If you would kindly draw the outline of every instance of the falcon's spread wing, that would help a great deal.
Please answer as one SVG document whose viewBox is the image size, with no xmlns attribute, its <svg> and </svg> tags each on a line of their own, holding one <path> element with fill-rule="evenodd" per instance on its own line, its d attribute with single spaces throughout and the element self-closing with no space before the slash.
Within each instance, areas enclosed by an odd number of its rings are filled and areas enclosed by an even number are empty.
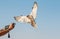
<svg viewBox="0 0 60 39">
<path fill-rule="evenodd" d="M 28 17 L 24 16 L 17 16 L 13 18 L 15 19 L 15 20 L 19 22 L 30 22 L 30 18 L 29 20 Z"/>
<path fill-rule="evenodd" d="M 30 15 L 32 15 L 35 20 L 36 16 L 37 10 L 38 7 L 37 2 L 34 2 L 34 4 L 32 8 L 32 11 Z"/>
</svg>

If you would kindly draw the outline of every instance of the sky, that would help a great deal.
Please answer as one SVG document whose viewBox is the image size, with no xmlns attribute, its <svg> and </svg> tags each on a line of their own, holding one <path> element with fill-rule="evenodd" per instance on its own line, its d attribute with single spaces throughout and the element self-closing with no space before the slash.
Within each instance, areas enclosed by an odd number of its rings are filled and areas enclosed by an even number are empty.
<svg viewBox="0 0 60 39">
<path fill-rule="evenodd" d="M 0 39 L 60 39 L 60 0 L 4 0 L 0 0 L 0 29 L 6 27 L 4 26 L 14 22 L 15 24 L 16 22 L 15 28 L 11 31 L 10 32 L 11 38 L 8 38 L 7 35 L 7 34 L 1 37 L 0 38 Z M 35 20 L 37 24 L 38 29 L 37 27 L 36 29 L 31 26 L 31 25 L 26 23 L 26 24 L 18 22 L 15 21 L 13 17 L 16 16 L 24 15 L 28 15 L 32 10 L 32 7 L 34 3 L 34 1 L 36 1 L 38 4 L 37 17 Z"/>
</svg>

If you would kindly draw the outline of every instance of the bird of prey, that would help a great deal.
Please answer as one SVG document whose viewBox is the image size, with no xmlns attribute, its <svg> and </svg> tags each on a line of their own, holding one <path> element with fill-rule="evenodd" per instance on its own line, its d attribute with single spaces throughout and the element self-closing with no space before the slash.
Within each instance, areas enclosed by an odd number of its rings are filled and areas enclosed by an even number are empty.
<svg viewBox="0 0 60 39">
<path fill-rule="evenodd" d="M 10 25 L 6 25 L 5 28 L 0 30 L 0 36 L 2 36 L 8 33 L 8 38 L 10 38 L 10 36 L 9 32 L 15 27 L 15 23 L 11 23 Z"/>
<path fill-rule="evenodd" d="M 14 19 L 18 22 L 26 23 L 30 23 L 32 26 L 36 28 L 36 22 L 35 22 L 37 11 L 38 5 L 36 1 L 35 1 L 33 6 L 32 9 L 31 13 L 29 15 L 25 16 L 14 16 Z"/>
</svg>

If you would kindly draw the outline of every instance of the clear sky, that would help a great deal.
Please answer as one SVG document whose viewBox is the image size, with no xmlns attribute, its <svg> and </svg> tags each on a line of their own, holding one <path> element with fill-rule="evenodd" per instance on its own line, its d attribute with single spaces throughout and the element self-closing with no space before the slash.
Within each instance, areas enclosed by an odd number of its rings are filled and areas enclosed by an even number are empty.
<svg viewBox="0 0 60 39">
<path fill-rule="evenodd" d="M 60 0 L 0 0 L 0 29 L 4 27 L 6 26 L 4 25 L 7 25 L 13 22 L 17 23 L 16 24 L 15 28 L 10 32 L 11 36 L 11 38 L 9 39 L 60 39 Z M 15 16 L 26 15 L 27 15 L 31 12 L 33 4 L 34 4 L 34 1 L 37 1 L 38 5 L 38 9 L 37 14 L 36 22 L 38 26 L 37 30 L 36 28 L 35 30 L 30 24 L 26 24 L 20 23 L 15 21 L 13 17 Z M 7 34 L 1 37 L 0 38 L 1 39 L 8 39 Z"/>
</svg>

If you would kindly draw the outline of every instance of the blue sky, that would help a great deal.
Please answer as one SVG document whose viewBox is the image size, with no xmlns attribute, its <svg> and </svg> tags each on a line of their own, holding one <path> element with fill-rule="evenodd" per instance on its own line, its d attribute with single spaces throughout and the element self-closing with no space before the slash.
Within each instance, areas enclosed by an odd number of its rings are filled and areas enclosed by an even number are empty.
<svg viewBox="0 0 60 39">
<path fill-rule="evenodd" d="M 10 32 L 11 34 L 11 38 L 9 39 L 60 39 L 60 0 L 0 0 L 0 29 L 4 27 L 6 26 L 4 25 L 7 25 L 13 22 L 17 23 L 16 24 L 15 28 Z M 37 30 L 36 28 L 35 30 L 30 24 L 26 24 L 20 23 L 15 21 L 13 17 L 15 16 L 26 15 L 27 15 L 31 12 L 33 4 L 34 4 L 34 1 L 37 1 L 38 5 L 38 9 L 37 14 L 36 22 L 38 26 Z M 7 34 L 1 37 L 0 38 L 1 39 L 8 39 Z"/>
</svg>

